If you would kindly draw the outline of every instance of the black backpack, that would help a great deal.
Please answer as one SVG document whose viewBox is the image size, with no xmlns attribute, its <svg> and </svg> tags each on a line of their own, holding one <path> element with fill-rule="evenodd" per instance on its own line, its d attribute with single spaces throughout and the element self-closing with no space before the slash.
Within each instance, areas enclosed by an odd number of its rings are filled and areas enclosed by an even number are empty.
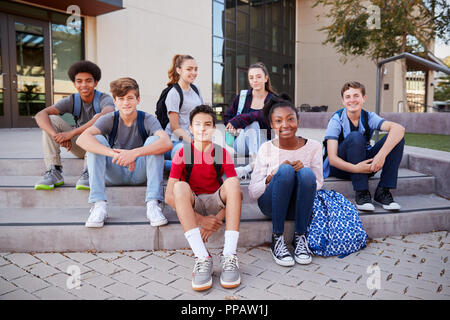
<svg viewBox="0 0 450 320">
<path fill-rule="evenodd" d="M 145 142 L 148 137 L 147 130 L 146 132 L 144 124 L 145 116 L 145 112 L 138 110 L 137 121 L 138 130 L 144 145 Z M 109 136 L 109 143 L 111 147 L 114 145 L 114 142 L 117 134 L 118 128 L 119 119 L 120 115 L 119 116 L 119 111 L 115 111 L 114 114 L 113 127 Z"/>
<path fill-rule="evenodd" d="M 365 129 L 364 136 L 368 144 L 369 143 L 372 135 L 372 131 L 370 129 L 368 122 L 368 116 L 369 116 L 368 112 L 363 109 L 361 111 L 361 117 L 362 123 Z M 323 142 L 324 150 L 323 160 L 324 162 L 328 155 L 327 152 L 327 140 L 326 138 Z M 340 136 L 339 134 L 338 141 L 338 145 L 343 141 L 344 141 L 343 129 L 341 126 Z M 339 110 L 334 113 L 339 115 L 339 118 L 345 109 L 345 108 L 343 108 Z M 333 114 L 332 118 L 335 115 Z"/>
<path fill-rule="evenodd" d="M 193 156 L 194 152 L 192 143 L 183 143 L 183 150 L 186 170 L 186 174 L 185 181 L 188 182 L 194 165 L 194 161 Z M 222 165 L 223 159 L 223 148 L 213 142 L 214 146 L 214 166 L 219 184 L 222 185 L 223 182 L 221 172 Z"/>
<path fill-rule="evenodd" d="M 156 110 L 155 114 L 163 129 L 164 131 L 169 121 L 169 119 L 167 113 L 167 107 L 165 101 L 168 93 L 172 88 L 176 89 L 180 96 L 180 101 L 179 108 L 180 110 L 183 103 L 183 93 L 181 88 L 178 83 L 174 84 L 169 86 L 164 89 L 161 94 L 157 102 L 156 106 Z M 198 88 L 195 85 L 191 84 L 192 89 L 200 96 Z"/>
</svg>

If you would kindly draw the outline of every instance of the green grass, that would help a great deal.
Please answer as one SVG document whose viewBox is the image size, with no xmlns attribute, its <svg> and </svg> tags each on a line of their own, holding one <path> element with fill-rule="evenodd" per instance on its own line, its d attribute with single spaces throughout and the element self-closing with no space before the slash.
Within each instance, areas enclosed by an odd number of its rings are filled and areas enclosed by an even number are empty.
<svg viewBox="0 0 450 320">
<path fill-rule="evenodd" d="M 450 135 L 427 134 L 413 133 L 405 133 L 405 145 L 412 146 L 444 151 L 450 152 Z M 380 134 L 380 140 L 384 135 L 385 134 Z"/>
</svg>

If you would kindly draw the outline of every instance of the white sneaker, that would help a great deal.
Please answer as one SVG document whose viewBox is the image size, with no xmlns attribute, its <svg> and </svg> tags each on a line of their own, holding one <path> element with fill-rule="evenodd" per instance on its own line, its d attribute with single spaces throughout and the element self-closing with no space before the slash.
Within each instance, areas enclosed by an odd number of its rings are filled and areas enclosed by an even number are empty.
<svg viewBox="0 0 450 320">
<path fill-rule="evenodd" d="M 104 222 L 108 216 L 107 211 L 107 207 L 106 202 L 102 201 L 98 202 L 96 202 L 92 208 L 90 210 L 90 215 L 88 219 L 85 224 L 86 227 L 95 228 L 99 228 L 103 227 L 104 223 Z"/>
<path fill-rule="evenodd" d="M 250 179 L 251 170 L 252 169 L 248 167 L 250 166 L 239 166 L 241 167 L 236 167 L 235 169 L 237 176 L 239 179 L 240 180 L 245 180 Z"/>
<path fill-rule="evenodd" d="M 147 202 L 147 217 L 150 221 L 151 226 L 155 227 L 167 224 L 169 222 L 163 214 L 161 209 L 158 204 L 158 201 L 152 200 L 151 200 Z"/>
</svg>

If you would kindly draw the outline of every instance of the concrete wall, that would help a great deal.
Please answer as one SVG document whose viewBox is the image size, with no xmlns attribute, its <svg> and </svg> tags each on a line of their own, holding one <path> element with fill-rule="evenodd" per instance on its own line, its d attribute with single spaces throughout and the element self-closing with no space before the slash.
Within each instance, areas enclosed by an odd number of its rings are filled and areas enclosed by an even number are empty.
<svg viewBox="0 0 450 320">
<path fill-rule="evenodd" d="M 87 42 L 86 55 L 97 62 L 102 69 L 102 79 L 99 84 L 99 89 L 109 93 L 109 83 L 117 78 L 128 76 L 136 79 L 140 87 L 141 103 L 138 108 L 151 113 L 155 111 L 157 101 L 168 80 L 167 73 L 173 56 L 178 53 L 192 55 L 196 60 L 199 67 L 199 75 L 195 83 L 200 87 L 205 102 L 210 103 L 212 95 L 212 1 L 194 0 L 189 1 L 179 0 L 151 1 L 141 0 L 124 0 L 123 6 L 125 9 L 96 17 L 96 47 L 92 49 L 92 42 Z M 86 31 L 91 39 L 94 35 L 90 36 L 91 31 Z"/>
<path fill-rule="evenodd" d="M 402 113 L 382 112 L 381 115 L 384 119 L 398 123 L 402 125 L 406 128 L 406 132 L 415 133 L 444 134 L 450 135 L 450 113 L 407 113 L 409 112 Z M 300 122 L 300 127 L 307 128 L 320 128 L 325 129 L 333 113 L 331 112 L 299 112 Z"/>
<path fill-rule="evenodd" d="M 297 0 L 297 48 L 296 71 L 296 105 L 299 106 L 304 103 L 315 105 L 328 105 L 328 111 L 335 111 L 339 109 L 341 103 L 340 90 L 344 82 L 354 80 L 362 83 L 366 86 L 367 104 L 367 109 L 375 112 L 376 72 L 376 64 L 369 59 L 349 57 L 347 63 L 343 64 L 332 45 L 325 46 L 321 44 L 326 38 L 325 32 L 318 32 L 319 28 L 326 25 L 327 21 L 324 15 L 326 13 L 324 8 L 320 6 L 312 8 L 313 0 Z M 387 112 L 396 111 L 397 104 L 399 83 L 393 81 L 399 76 L 397 63 L 389 63 L 387 67 L 387 71 L 384 77 L 384 83 L 389 83 L 389 90 L 383 90 L 382 105 L 381 110 Z M 321 15 L 319 19 L 315 17 Z"/>
</svg>

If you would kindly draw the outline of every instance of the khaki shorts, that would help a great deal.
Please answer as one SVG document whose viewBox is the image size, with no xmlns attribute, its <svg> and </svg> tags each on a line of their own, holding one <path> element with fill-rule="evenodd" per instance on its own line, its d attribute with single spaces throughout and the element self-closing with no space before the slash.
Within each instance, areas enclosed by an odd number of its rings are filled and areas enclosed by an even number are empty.
<svg viewBox="0 0 450 320">
<path fill-rule="evenodd" d="M 194 211 L 204 216 L 211 215 L 216 215 L 221 210 L 225 208 L 225 205 L 220 197 L 220 187 L 215 193 L 211 194 L 203 194 L 197 195 L 193 193 L 194 197 L 194 203 L 193 205 Z"/>
</svg>

